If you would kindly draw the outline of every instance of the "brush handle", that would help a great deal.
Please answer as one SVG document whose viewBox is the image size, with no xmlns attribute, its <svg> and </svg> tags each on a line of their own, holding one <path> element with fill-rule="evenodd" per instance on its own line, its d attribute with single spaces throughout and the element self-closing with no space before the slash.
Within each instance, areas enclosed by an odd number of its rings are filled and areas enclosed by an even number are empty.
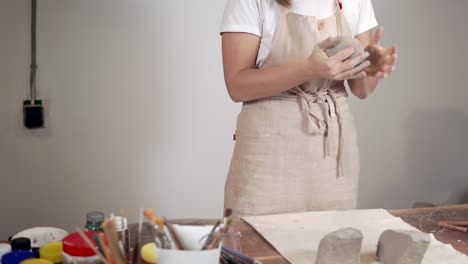
<svg viewBox="0 0 468 264">
<path fill-rule="evenodd" d="M 171 239 L 174 243 L 175 249 L 180 250 L 184 250 L 184 248 L 178 237 L 172 224 L 166 222 L 166 226 L 169 232 L 168 232 Z"/>
<path fill-rule="evenodd" d="M 212 242 L 214 238 L 215 232 L 218 227 L 221 223 L 221 219 L 220 221 L 219 219 L 209 234 L 207 238 L 202 247 L 202 251 L 203 250 L 209 249 L 208 248 Z"/>
</svg>

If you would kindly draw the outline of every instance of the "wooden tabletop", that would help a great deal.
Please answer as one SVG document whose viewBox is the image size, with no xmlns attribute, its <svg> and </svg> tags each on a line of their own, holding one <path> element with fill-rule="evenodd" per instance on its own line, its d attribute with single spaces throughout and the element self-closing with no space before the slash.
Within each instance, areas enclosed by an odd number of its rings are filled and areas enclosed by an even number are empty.
<svg viewBox="0 0 468 264">
<path fill-rule="evenodd" d="M 468 221 L 468 204 L 466 205 L 447 206 L 435 208 L 409 209 L 401 210 L 388 210 L 392 215 L 402 218 L 402 220 L 424 232 L 429 233 L 433 233 L 436 238 L 442 242 L 451 244 L 454 248 L 468 256 L 468 233 L 464 233 L 456 231 L 442 229 L 437 226 L 437 222 L 443 220 L 451 220 L 455 221 L 460 220 Z M 234 220 L 231 228 L 232 232 L 241 232 L 241 237 L 237 239 L 235 235 L 231 235 L 224 243 L 228 247 L 240 249 L 242 253 L 253 257 L 266 264 L 280 264 L 289 262 L 285 259 L 264 239 L 248 224 L 242 220 Z M 214 220 L 178 220 L 173 222 L 181 224 L 198 225 L 213 224 Z"/>
</svg>

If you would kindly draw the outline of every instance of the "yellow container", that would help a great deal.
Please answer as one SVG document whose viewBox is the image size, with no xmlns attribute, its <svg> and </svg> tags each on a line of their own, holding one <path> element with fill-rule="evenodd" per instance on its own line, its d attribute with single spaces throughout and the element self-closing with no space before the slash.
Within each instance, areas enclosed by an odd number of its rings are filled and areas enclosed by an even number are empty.
<svg viewBox="0 0 468 264">
<path fill-rule="evenodd" d="M 39 250 L 39 252 L 40 258 L 43 259 L 48 260 L 54 263 L 61 263 L 63 259 L 62 255 L 63 247 L 62 242 L 55 242 L 44 245 Z M 27 264 L 31 264 L 33 263 L 29 263 Z"/>
<path fill-rule="evenodd" d="M 141 250 L 141 256 L 144 261 L 151 264 L 155 264 L 157 263 L 156 250 L 156 246 L 154 242 L 153 243 L 149 243 L 143 246 Z"/>
<path fill-rule="evenodd" d="M 54 263 L 50 261 L 45 259 L 31 258 L 33 259 L 28 259 L 21 262 L 19 263 L 22 264 L 52 264 Z"/>
</svg>

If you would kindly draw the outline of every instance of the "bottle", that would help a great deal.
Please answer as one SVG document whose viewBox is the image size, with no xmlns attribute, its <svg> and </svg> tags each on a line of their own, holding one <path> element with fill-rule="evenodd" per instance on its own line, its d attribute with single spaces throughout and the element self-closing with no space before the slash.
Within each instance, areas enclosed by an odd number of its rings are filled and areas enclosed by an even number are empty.
<svg viewBox="0 0 468 264">
<path fill-rule="evenodd" d="M 88 212 L 86 216 L 87 222 L 85 228 L 86 230 L 91 231 L 103 231 L 102 228 L 102 224 L 104 220 L 104 213 L 100 212 Z"/>
<path fill-rule="evenodd" d="M 128 251 L 130 247 L 129 246 L 130 241 L 129 232 L 127 224 L 127 219 L 119 216 L 115 216 L 114 218 L 115 220 L 116 228 L 118 236 L 119 241 L 123 242 L 125 246 L 124 248 L 122 247 L 126 252 Z M 124 242 L 123 238 L 125 238 Z"/>
<path fill-rule="evenodd" d="M 75 263 L 84 264 L 100 264 L 101 262 L 100 258 L 95 253 L 93 249 L 89 247 L 87 243 L 83 240 L 79 233 L 73 233 L 65 237 L 63 241 L 63 250 L 62 254 L 63 258 L 63 264 L 77 264 Z M 98 232 L 88 231 L 84 233 L 95 246 L 96 244 L 94 241 L 93 235 Z"/>
</svg>

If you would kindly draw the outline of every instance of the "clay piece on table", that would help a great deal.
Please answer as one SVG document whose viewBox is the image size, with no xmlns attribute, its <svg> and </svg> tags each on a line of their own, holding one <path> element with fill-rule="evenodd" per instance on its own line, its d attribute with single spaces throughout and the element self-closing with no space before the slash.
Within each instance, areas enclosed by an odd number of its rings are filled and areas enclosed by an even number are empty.
<svg viewBox="0 0 468 264">
<path fill-rule="evenodd" d="M 381 234 L 377 248 L 377 260 L 383 264 L 419 264 L 422 262 L 425 253 L 431 241 L 430 235 L 418 231 L 408 230 L 387 230 Z"/>
<path fill-rule="evenodd" d="M 316 264 L 360 264 L 360 254 L 363 238 L 362 234 L 359 230 L 352 228 L 344 228 L 328 234 L 320 241 L 320 243 L 317 255 Z"/>
</svg>

